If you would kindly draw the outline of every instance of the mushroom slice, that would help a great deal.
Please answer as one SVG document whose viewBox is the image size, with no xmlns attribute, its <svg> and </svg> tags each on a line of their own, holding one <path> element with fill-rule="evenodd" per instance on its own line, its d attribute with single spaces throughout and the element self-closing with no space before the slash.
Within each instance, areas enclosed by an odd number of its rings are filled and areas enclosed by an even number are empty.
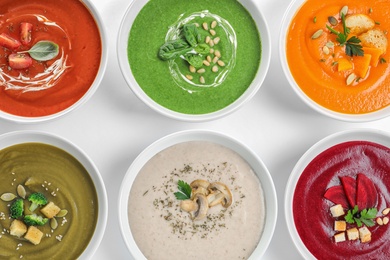
<svg viewBox="0 0 390 260">
<path fill-rule="evenodd" d="M 225 196 L 223 193 L 219 192 L 212 192 L 214 193 L 210 193 L 207 197 L 208 203 L 209 203 L 209 207 L 211 207 L 215 206 L 219 204 L 224 200 Z"/>
<path fill-rule="evenodd" d="M 185 211 L 188 212 L 194 212 L 198 210 L 198 205 L 195 201 L 191 200 L 187 199 L 189 200 L 182 200 L 180 204 L 180 208 Z"/>
<path fill-rule="evenodd" d="M 193 216 L 193 220 L 196 221 L 196 220 L 200 220 L 206 217 L 209 206 L 208 203 L 206 195 L 200 194 L 199 193 L 195 195 L 194 200 L 198 206 L 198 210 L 194 212 Z"/>
<path fill-rule="evenodd" d="M 206 197 L 209 193 L 208 189 L 207 189 L 210 184 L 208 181 L 200 179 L 194 180 L 196 181 L 191 182 L 190 186 L 192 189 L 192 198 L 195 198 L 195 195 L 199 193 L 205 195 Z"/>
<path fill-rule="evenodd" d="M 224 184 L 220 182 L 214 182 L 209 185 L 209 188 L 208 188 L 211 193 L 216 193 L 217 191 L 221 192 L 224 196 L 224 197 L 221 203 L 222 203 L 222 206 L 226 208 L 230 206 L 231 205 L 233 201 L 233 197 L 231 192 L 229 188 Z"/>
</svg>

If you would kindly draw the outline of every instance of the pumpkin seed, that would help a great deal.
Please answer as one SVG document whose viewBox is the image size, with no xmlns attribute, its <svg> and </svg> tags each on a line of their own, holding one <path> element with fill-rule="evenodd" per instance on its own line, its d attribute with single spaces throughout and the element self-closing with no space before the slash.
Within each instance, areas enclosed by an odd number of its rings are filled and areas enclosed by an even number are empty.
<svg viewBox="0 0 390 260">
<path fill-rule="evenodd" d="M 26 191 L 24 187 L 24 186 L 19 184 L 17 187 L 17 193 L 21 198 L 25 199 L 26 195 Z"/>
<path fill-rule="evenodd" d="M 385 215 L 389 214 L 390 210 L 390 208 L 387 208 L 383 210 L 382 213 L 384 215 Z"/>
<path fill-rule="evenodd" d="M 330 53 L 329 48 L 326 46 L 324 46 L 323 49 L 324 54 L 327 55 Z"/>
<path fill-rule="evenodd" d="M 27 179 L 25 183 L 25 186 L 28 186 L 32 184 L 36 183 L 34 178 L 32 177 L 31 177 Z"/>
<path fill-rule="evenodd" d="M 346 14 L 347 16 L 348 10 L 348 6 L 345 6 L 341 8 L 340 13 L 340 17 L 341 17 L 343 13 L 345 17 Z"/>
<path fill-rule="evenodd" d="M 348 84 L 346 85 L 351 85 L 356 78 L 356 75 L 353 73 L 351 73 L 347 78 L 346 83 Z"/>
<path fill-rule="evenodd" d="M 328 21 L 331 25 L 336 26 L 338 24 L 338 20 L 334 17 L 333 16 L 329 16 L 328 19 Z"/>
<path fill-rule="evenodd" d="M 50 221 L 50 225 L 52 229 L 56 229 L 58 227 L 58 223 L 56 219 L 54 218 L 53 217 Z"/>
<path fill-rule="evenodd" d="M 312 39 L 316 39 L 319 38 L 323 33 L 323 31 L 324 30 L 320 29 L 314 33 L 311 38 Z"/>
<path fill-rule="evenodd" d="M 57 213 L 56 217 L 63 217 L 67 215 L 68 214 L 68 210 L 64 209 L 60 210 L 58 214 Z"/>
<path fill-rule="evenodd" d="M 11 201 L 17 197 L 15 194 L 11 193 L 3 193 L 0 198 L 4 201 L 7 202 Z"/>
<path fill-rule="evenodd" d="M 326 43 L 326 46 L 329 48 L 334 48 L 335 44 L 332 42 L 330 41 Z"/>
</svg>

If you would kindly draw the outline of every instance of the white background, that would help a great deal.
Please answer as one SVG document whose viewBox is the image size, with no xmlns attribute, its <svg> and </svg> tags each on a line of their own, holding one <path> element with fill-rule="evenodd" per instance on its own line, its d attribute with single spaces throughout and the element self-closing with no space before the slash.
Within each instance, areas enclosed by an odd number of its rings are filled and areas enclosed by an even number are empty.
<svg viewBox="0 0 390 260">
<path fill-rule="evenodd" d="M 264 162 L 272 175 L 277 191 L 279 206 L 279 214 L 275 234 L 263 259 L 301 259 L 288 233 L 284 216 L 284 191 L 289 175 L 295 164 L 307 149 L 322 138 L 339 131 L 357 128 L 372 128 L 386 130 L 390 128 L 390 118 L 368 123 L 347 123 L 328 118 L 312 110 L 300 100 L 290 87 L 281 69 L 278 50 L 280 26 L 283 15 L 290 1 L 282 0 L 256 0 L 268 23 L 271 34 L 272 54 L 270 69 L 263 85 L 251 101 L 234 113 L 224 118 L 204 123 L 190 123 L 178 121 L 165 117 L 152 110 L 135 97 L 122 77 L 116 57 L 116 41 L 121 20 L 131 0 L 90 0 L 95 4 L 105 23 L 108 38 L 109 56 L 107 69 L 101 85 L 89 101 L 71 113 L 54 121 L 31 125 L 17 124 L 0 119 L 0 134 L 24 129 L 46 131 L 59 135 L 73 142 L 88 154 L 98 167 L 104 179 L 108 195 L 109 207 L 109 216 L 105 236 L 93 259 L 132 259 L 123 241 L 118 224 L 118 194 L 122 179 L 131 163 L 142 150 L 161 137 L 181 130 L 194 129 L 209 129 L 227 134 L 239 140 L 254 150 Z"/>
</svg>

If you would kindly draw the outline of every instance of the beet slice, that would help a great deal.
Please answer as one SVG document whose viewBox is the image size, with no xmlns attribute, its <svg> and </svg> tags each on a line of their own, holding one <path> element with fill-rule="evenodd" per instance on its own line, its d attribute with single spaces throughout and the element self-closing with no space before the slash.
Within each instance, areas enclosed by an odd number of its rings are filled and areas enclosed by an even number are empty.
<svg viewBox="0 0 390 260">
<path fill-rule="evenodd" d="M 376 206 L 378 197 L 377 191 L 373 182 L 367 177 L 363 174 L 359 173 L 357 176 L 357 184 L 356 201 L 359 208 L 359 210 L 367 209 L 368 208 L 372 208 Z"/>
<path fill-rule="evenodd" d="M 344 191 L 343 187 L 340 185 L 336 186 L 334 186 L 327 189 L 324 195 L 325 198 L 330 201 L 336 204 L 341 204 L 343 208 L 348 208 L 348 202 L 346 197 Z"/>
<path fill-rule="evenodd" d="M 350 206 L 350 208 L 354 208 L 354 207 L 356 204 L 356 181 L 354 178 L 347 176 L 343 176 L 345 177 L 340 177 L 341 184 L 342 184 L 345 195 Z"/>
</svg>

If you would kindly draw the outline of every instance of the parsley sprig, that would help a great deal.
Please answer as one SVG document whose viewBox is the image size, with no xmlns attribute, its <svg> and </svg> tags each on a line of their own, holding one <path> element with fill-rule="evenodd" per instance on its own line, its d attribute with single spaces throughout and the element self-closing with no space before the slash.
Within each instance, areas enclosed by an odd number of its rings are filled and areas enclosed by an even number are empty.
<svg viewBox="0 0 390 260">
<path fill-rule="evenodd" d="M 345 19 L 345 15 L 343 12 L 341 15 L 341 19 L 343 27 L 343 33 L 337 31 L 328 25 L 326 25 L 327 29 L 338 36 L 336 39 L 340 44 L 340 46 L 345 46 L 345 50 L 347 55 L 352 57 L 353 56 L 363 56 L 364 54 L 361 43 L 361 40 L 355 36 L 350 37 L 348 40 L 348 36 L 350 32 L 350 29 L 346 26 Z"/>
<path fill-rule="evenodd" d="M 358 227 L 360 227 L 364 224 L 369 227 L 371 227 L 375 225 L 375 223 L 372 219 L 376 218 L 377 213 L 377 209 L 375 208 L 363 209 L 360 213 L 357 204 L 352 210 L 348 210 L 348 212 L 346 216 L 345 217 L 346 222 L 350 224 L 352 224 L 356 223 Z"/>
<path fill-rule="evenodd" d="M 176 199 L 180 200 L 184 200 L 189 199 L 191 198 L 191 194 L 192 190 L 189 184 L 183 181 L 184 180 L 179 180 L 178 182 L 178 186 L 179 192 L 175 192 L 174 194 L 176 198 Z"/>
</svg>

